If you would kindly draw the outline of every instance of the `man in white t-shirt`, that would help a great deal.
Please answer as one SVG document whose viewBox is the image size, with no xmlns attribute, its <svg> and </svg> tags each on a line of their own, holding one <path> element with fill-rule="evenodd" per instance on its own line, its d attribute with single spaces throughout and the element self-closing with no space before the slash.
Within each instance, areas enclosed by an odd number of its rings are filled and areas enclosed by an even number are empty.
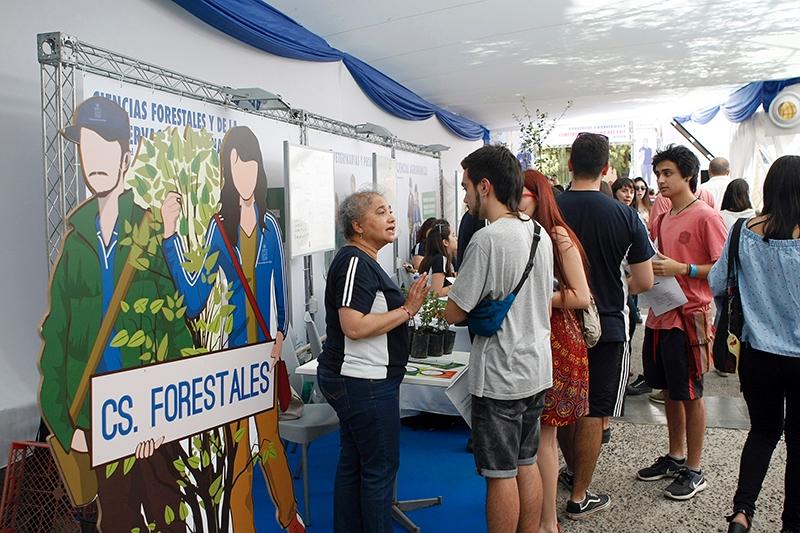
<svg viewBox="0 0 800 533">
<path fill-rule="evenodd" d="M 462 182 L 470 211 L 490 223 L 474 234 L 467 248 L 457 277 L 450 290 L 445 316 L 449 323 L 461 323 L 484 299 L 503 300 L 520 287 L 498 330 L 490 336 L 482 336 L 478 330 L 471 348 L 468 378 L 469 391 L 472 395 L 472 437 L 477 470 L 487 481 L 487 529 L 491 532 L 538 531 L 542 503 L 541 480 L 536 462 L 539 438 L 539 420 L 547 390 L 552 386 L 552 356 L 550 342 L 550 302 L 553 290 L 553 252 L 551 238 L 540 228 L 535 242 L 537 224 L 518 211 L 522 190 L 522 174 L 518 161 L 507 148 L 500 146 L 483 146 L 463 160 L 464 175 Z M 534 241 L 537 245 L 531 269 L 523 281 Z"/>
<path fill-rule="evenodd" d="M 714 206 L 717 211 L 721 210 L 722 200 L 726 190 L 730 182 L 730 164 L 728 160 L 721 157 L 716 157 L 709 164 L 708 172 L 710 177 L 708 181 L 700 185 L 700 190 L 710 191 L 714 198 Z"/>
</svg>

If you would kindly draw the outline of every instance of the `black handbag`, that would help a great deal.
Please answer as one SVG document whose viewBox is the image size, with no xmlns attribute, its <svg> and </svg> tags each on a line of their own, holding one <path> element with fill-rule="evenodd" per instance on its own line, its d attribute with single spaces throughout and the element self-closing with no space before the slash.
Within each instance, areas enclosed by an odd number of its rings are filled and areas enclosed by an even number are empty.
<svg viewBox="0 0 800 533">
<path fill-rule="evenodd" d="M 720 311 L 720 315 L 713 346 L 713 356 L 715 368 L 723 372 L 734 373 L 737 369 L 741 344 L 741 339 L 744 317 L 740 293 L 738 285 L 738 271 L 741 267 L 739 259 L 739 246 L 741 231 L 746 219 L 742 218 L 734 224 L 728 246 L 728 256 L 726 290 Z"/>
</svg>

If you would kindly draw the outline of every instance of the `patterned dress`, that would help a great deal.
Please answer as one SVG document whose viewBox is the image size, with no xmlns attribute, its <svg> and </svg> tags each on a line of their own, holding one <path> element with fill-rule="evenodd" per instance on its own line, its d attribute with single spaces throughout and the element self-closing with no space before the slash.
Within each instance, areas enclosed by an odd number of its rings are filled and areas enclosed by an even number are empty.
<svg viewBox="0 0 800 533">
<path fill-rule="evenodd" d="M 541 419 L 542 424 L 558 427 L 569 425 L 588 413 L 588 393 L 589 381 L 587 347 L 583 338 L 581 326 L 574 311 L 554 308 L 551 317 L 551 340 L 553 363 L 553 387 L 547 391 L 544 410 Z"/>
</svg>

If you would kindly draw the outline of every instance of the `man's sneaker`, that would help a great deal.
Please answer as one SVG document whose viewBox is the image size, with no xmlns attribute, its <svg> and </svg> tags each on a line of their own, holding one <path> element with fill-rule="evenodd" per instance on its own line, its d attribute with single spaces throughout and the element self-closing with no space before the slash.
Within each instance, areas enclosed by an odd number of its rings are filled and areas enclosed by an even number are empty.
<svg viewBox="0 0 800 533">
<path fill-rule="evenodd" d="M 652 402 L 659 404 L 665 404 L 667 392 L 666 390 L 659 390 L 661 391 L 653 392 L 648 395 L 648 399 Z"/>
<path fill-rule="evenodd" d="M 564 488 L 571 491 L 573 487 L 575 476 L 574 472 L 570 472 L 566 466 L 564 466 L 559 470 L 558 481 Z"/>
<path fill-rule="evenodd" d="M 606 444 L 610 441 L 611 437 L 611 427 L 603 429 L 602 436 L 602 444 Z"/>
<path fill-rule="evenodd" d="M 640 395 L 652 392 L 652 388 L 645 382 L 644 376 L 640 374 L 631 383 L 627 385 L 626 390 L 626 394 L 634 396 L 636 395 Z"/>
<path fill-rule="evenodd" d="M 568 517 L 574 520 L 578 520 L 583 519 L 607 508 L 610 506 L 610 496 L 603 494 L 596 495 L 587 490 L 585 498 L 580 502 L 567 501 L 566 509 L 566 513 Z"/>
<path fill-rule="evenodd" d="M 653 481 L 661 479 L 665 477 L 676 477 L 685 467 L 686 459 L 677 460 L 668 455 L 659 457 L 650 467 L 641 469 L 637 473 L 637 478 L 644 481 Z"/>
<path fill-rule="evenodd" d="M 694 471 L 688 468 L 683 468 L 677 477 L 664 491 L 665 495 L 669 498 L 676 500 L 687 500 L 706 488 L 706 482 L 703 473 Z"/>
</svg>

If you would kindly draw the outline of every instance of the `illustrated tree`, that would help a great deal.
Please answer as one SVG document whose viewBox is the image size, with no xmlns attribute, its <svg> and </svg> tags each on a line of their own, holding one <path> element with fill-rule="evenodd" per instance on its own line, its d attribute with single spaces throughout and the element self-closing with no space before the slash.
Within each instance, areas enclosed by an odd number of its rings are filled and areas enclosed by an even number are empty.
<svg viewBox="0 0 800 533">
<path fill-rule="evenodd" d="M 152 220 L 148 228 L 138 228 L 126 222 L 118 245 L 136 248 L 134 268 L 147 271 L 153 267 L 151 257 L 162 252 L 163 226 L 160 209 L 168 192 L 177 191 L 182 195 L 182 214 L 179 220 L 178 233 L 186 251 L 184 269 L 191 274 L 199 274 L 203 281 L 213 285 L 206 307 L 197 317 L 187 318 L 184 297 L 177 292 L 150 300 L 146 298 L 122 302 L 120 314 L 126 327 L 115 334 L 111 346 L 138 348 L 143 365 L 167 360 L 169 354 L 179 352 L 181 357 L 190 357 L 223 349 L 233 326 L 230 284 L 221 270 L 215 270 L 218 253 L 208 254 L 205 236 L 210 221 L 219 208 L 221 177 L 219 158 L 210 133 L 205 130 L 196 131 L 188 127 L 181 132 L 176 128 L 168 128 L 140 141 L 136 157 L 126 177 L 126 183 L 134 192 L 136 203 L 152 212 Z M 234 433 L 228 424 L 187 438 L 164 453 L 175 453 L 176 457 L 169 457 L 174 468 L 174 488 L 181 502 L 176 510 L 165 504 L 163 519 L 168 526 L 177 520 L 185 522 L 188 530 L 197 533 L 217 533 L 230 531 L 230 489 L 245 472 L 234 470 L 234 457 L 239 446 L 249 446 L 249 442 L 242 442 L 244 427 Z M 184 320 L 191 334 L 193 346 L 173 346 L 168 334 L 157 331 L 154 318 L 160 314 L 169 322 Z M 278 455 L 273 443 L 267 442 L 264 446 L 251 448 L 249 468 Z M 132 456 L 106 466 L 105 476 L 128 475 L 137 459 Z M 147 528 L 153 531 L 157 525 L 150 523 Z M 130 533 L 144 533 L 133 527 Z M 157 275 L 170 275 L 161 271 Z"/>
</svg>

